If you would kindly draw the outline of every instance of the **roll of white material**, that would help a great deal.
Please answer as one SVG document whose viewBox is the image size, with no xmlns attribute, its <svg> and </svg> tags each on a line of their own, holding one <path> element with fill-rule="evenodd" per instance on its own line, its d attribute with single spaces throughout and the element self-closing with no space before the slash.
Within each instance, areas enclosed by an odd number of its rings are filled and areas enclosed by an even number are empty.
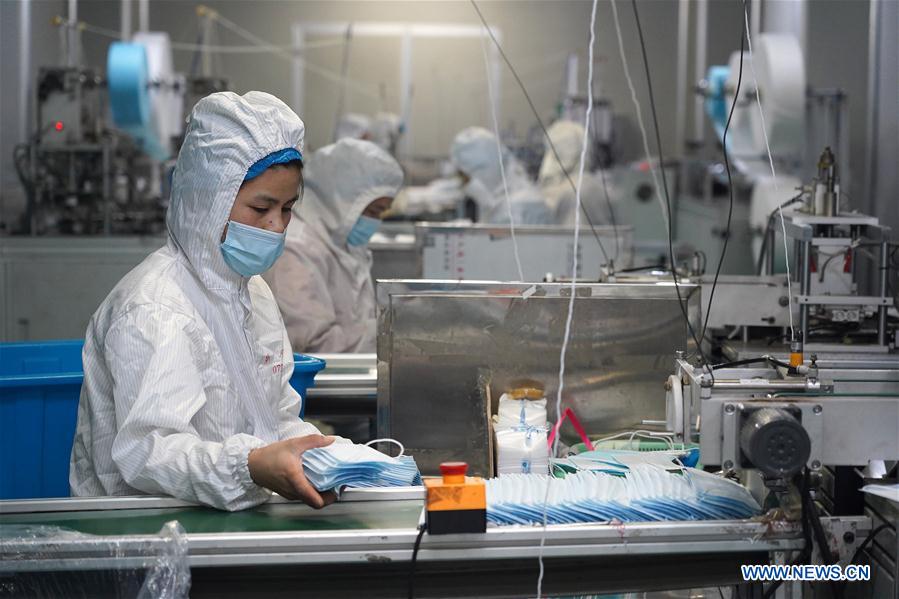
<svg viewBox="0 0 899 599">
<path fill-rule="evenodd" d="M 774 159 L 799 154 L 805 141 L 805 118 L 806 78 L 803 55 L 798 40 L 791 35 L 766 33 L 754 39 L 752 59 L 748 52 L 744 52 L 740 100 L 735 110 L 728 135 L 728 147 L 736 157 L 762 157 L 767 155 L 765 140 L 766 133 Z M 732 102 L 740 71 L 740 53 L 736 52 L 730 57 L 729 66 L 730 72 L 726 86 L 728 109 Z M 757 85 L 764 115 L 764 126 L 757 102 L 754 81 Z"/>
<path fill-rule="evenodd" d="M 145 47 L 147 58 L 148 76 L 150 84 L 149 93 L 150 107 L 155 133 L 164 146 L 170 144 L 171 138 L 180 134 L 183 123 L 183 104 L 181 95 L 175 87 L 175 76 L 170 39 L 166 32 L 138 32 L 133 37 L 133 42 Z"/>
<path fill-rule="evenodd" d="M 754 52 L 754 61 L 765 119 L 765 126 L 772 153 L 776 156 L 799 153 L 805 142 L 806 77 L 804 59 L 798 40 L 793 35 L 767 33 L 759 36 Z"/>
<path fill-rule="evenodd" d="M 514 429 L 497 430 L 496 435 L 497 459 L 497 474 L 526 473 L 547 474 L 549 466 L 549 454 L 546 428 L 522 427 Z"/>
<path fill-rule="evenodd" d="M 508 428 L 512 428 L 520 426 L 540 427 L 545 428 L 547 423 L 546 399 L 533 400 L 525 399 L 520 400 L 511 398 L 508 394 L 503 394 L 499 400 L 498 415 L 496 426 L 497 430 Z"/>
<path fill-rule="evenodd" d="M 781 205 L 793 197 L 798 193 L 798 189 L 802 184 L 800 180 L 795 177 L 778 175 L 776 180 L 770 176 L 757 178 L 753 187 L 750 202 L 750 225 L 752 230 L 763 231 L 767 223 L 769 215 Z M 774 222 L 774 228 L 779 240 L 774 244 L 775 260 L 775 271 L 780 272 L 785 272 L 785 265 L 783 244 L 780 240 L 781 230 L 779 215 Z M 762 235 L 753 237 L 753 254 L 757 261 L 763 240 Z M 788 208 L 783 211 L 788 214 L 794 208 Z"/>
</svg>

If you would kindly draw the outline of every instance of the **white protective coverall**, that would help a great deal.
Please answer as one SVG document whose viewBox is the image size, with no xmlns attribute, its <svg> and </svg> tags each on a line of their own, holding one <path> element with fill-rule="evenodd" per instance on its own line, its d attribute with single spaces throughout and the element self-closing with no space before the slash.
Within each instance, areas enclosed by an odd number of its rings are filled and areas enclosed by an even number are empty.
<svg viewBox="0 0 899 599">
<path fill-rule="evenodd" d="M 509 211 L 506 202 L 496 136 L 488 130 L 478 127 L 469 127 L 456 135 L 450 151 L 452 160 L 458 169 L 470 178 L 464 189 L 465 193 L 474 200 L 478 208 L 478 219 L 480 223 L 495 224 L 509 224 Z M 513 216 L 515 224 L 553 224 L 552 216 L 540 191 L 531 181 L 519 161 L 503 147 L 503 164 Z"/>
<path fill-rule="evenodd" d="M 253 91 L 241 96 L 226 91 L 210 95 L 195 105 L 176 165 L 167 219 L 168 241 L 122 279 L 99 307 L 89 323 L 83 352 L 84 376 L 70 466 L 70 484 L 73 496 L 163 494 L 228 510 L 247 508 L 266 501 L 271 492 L 253 483 L 246 463 L 251 450 L 282 439 L 319 433 L 317 429 L 298 418 L 302 399 L 288 384 L 294 368 L 291 348 L 278 307 L 266 283 L 259 276 L 244 278 L 227 267 L 220 250 L 221 237 L 248 167 L 274 151 L 290 147 L 303 151 L 304 124 L 283 102 L 268 94 Z"/>
<path fill-rule="evenodd" d="M 403 181 L 403 170 L 394 158 L 371 142 L 345 139 L 316 151 L 306 161 L 304 170 L 305 186 L 303 200 L 293 211 L 300 219 L 288 228 L 285 252 L 265 276 L 278 300 L 292 345 L 297 351 L 313 353 L 357 353 L 374 352 L 376 332 L 374 287 L 371 278 L 372 255 L 367 246 L 352 247 L 347 244 L 347 235 L 368 204 L 381 197 L 395 197 Z"/>
<path fill-rule="evenodd" d="M 549 141 L 545 141 L 545 151 L 538 177 L 538 184 L 557 225 L 573 226 L 575 222 L 576 200 L 576 193 L 572 183 L 577 184 L 580 159 L 585 130 L 581 124 L 566 120 L 560 120 L 552 124 L 547 130 L 548 136 L 558 154 L 558 160 L 552 151 Z M 588 147 L 587 160 L 581 190 L 581 203 L 588 211 L 594 225 L 609 224 L 613 221 L 602 185 L 601 174 L 594 174 L 589 171 L 591 155 Z M 582 223 L 586 225 L 586 220 L 582 214 Z M 565 170 L 570 177 L 571 183 L 566 176 Z"/>
</svg>

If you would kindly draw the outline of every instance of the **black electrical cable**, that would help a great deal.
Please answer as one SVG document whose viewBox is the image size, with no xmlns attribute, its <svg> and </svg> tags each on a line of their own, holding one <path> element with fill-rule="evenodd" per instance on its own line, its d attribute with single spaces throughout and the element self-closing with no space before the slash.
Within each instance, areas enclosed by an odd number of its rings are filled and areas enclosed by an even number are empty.
<svg viewBox="0 0 899 599">
<path fill-rule="evenodd" d="M 642 27 L 639 16 L 636 0 L 631 0 L 636 23 L 646 77 L 658 151 L 662 182 L 668 217 L 668 247 L 673 281 L 679 305 L 691 336 L 694 341 L 701 359 L 706 366 L 711 365 L 702 348 L 702 342 L 697 336 L 689 317 L 680 289 L 676 271 L 676 265 L 673 247 L 673 216 L 665 171 L 661 140 L 649 66 Z M 709 368 L 709 373 L 714 385 L 714 375 Z"/>
<path fill-rule="evenodd" d="M 853 554 L 848 564 L 852 564 L 856 563 L 861 554 L 880 532 L 886 529 L 891 529 L 896 530 L 889 523 L 885 523 L 873 529 L 859 546 Z"/>
<path fill-rule="evenodd" d="M 729 242 L 734 206 L 734 193 L 731 169 L 728 155 L 727 140 L 732 119 L 739 97 L 742 82 L 746 21 L 746 0 L 743 0 L 743 15 L 741 27 L 740 57 L 738 75 L 734 96 L 722 137 L 722 151 L 727 175 L 729 195 L 729 204 L 726 228 L 721 252 L 709 296 L 708 307 L 700 336 L 704 340 L 706 332 L 717 285 Z"/>
<path fill-rule="evenodd" d="M 423 536 L 427 529 L 427 523 L 423 523 L 420 528 L 413 547 L 413 552 L 411 560 L 408 587 L 408 599 L 414 599 L 415 590 L 414 589 L 416 570 L 417 558 Z"/>
<path fill-rule="evenodd" d="M 761 363 L 765 363 L 787 368 L 791 368 L 789 364 L 780 361 L 770 356 L 763 356 L 756 358 L 752 358 L 716 364 L 711 367 L 712 369 L 731 368 L 748 365 Z"/>
<path fill-rule="evenodd" d="M 508 67 L 521 90 L 556 160 L 573 190 L 577 193 L 577 187 L 566 169 L 563 165 L 561 159 L 535 106 L 524 84 L 487 22 L 475 0 L 470 0 L 478 16 L 505 63 Z M 596 241 L 608 265 L 611 261 L 608 254 L 597 232 L 590 216 L 583 203 L 581 203 L 581 210 L 586 218 Z M 614 236 L 618 238 L 617 226 L 614 230 Z M 609 206 L 611 213 L 611 202 Z"/>
<path fill-rule="evenodd" d="M 649 270 L 660 270 L 669 271 L 668 265 L 664 264 L 655 264 L 657 265 L 652 265 L 636 267 L 633 267 L 625 269 L 621 269 L 614 271 L 617 273 L 622 273 L 637 272 Z"/>
</svg>

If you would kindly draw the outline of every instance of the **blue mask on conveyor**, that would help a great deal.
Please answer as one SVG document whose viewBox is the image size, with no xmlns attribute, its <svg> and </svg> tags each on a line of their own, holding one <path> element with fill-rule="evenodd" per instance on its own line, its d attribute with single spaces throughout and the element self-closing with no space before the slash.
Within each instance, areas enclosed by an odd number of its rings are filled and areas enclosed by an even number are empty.
<svg viewBox="0 0 899 599">
<path fill-rule="evenodd" d="M 673 472 L 651 464 L 635 464 L 623 474 L 598 471 L 582 471 L 559 479 L 538 475 L 511 474 L 487 481 L 488 520 L 496 524 L 542 524 L 546 489 L 549 483 L 549 499 L 546 503 L 547 522 L 555 524 L 595 522 L 605 522 L 615 519 L 623 522 L 638 521 L 735 519 L 752 517 L 760 512 L 760 508 L 749 492 L 737 483 L 699 470 L 686 469 L 682 472 Z"/>
</svg>

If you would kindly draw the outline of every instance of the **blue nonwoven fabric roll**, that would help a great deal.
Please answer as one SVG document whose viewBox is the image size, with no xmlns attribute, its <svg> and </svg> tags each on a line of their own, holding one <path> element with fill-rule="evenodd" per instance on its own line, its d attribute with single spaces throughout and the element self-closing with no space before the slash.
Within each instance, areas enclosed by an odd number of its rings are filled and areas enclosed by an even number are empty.
<svg viewBox="0 0 899 599">
<path fill-rule="evenodd" d="M 107 74 L 110 105 L 114 123 L 121 128 L 146 127 L 150 124 L 150 106 L 148 86 L 149 78 L 146 51 L 142 45 L 122 42 L 113 42 L 108 54 Z"/>
<path fill-rule="evenodd" d="M 150 108 L 149 73 L 146 49 L 143 45 L 134 43 L 114 42 L 109 51 L 107 63 L 107 76 L 111 110 L 114 124 L 133 138 L 142 151 L 156 160 L 162 161 L 168 158 L 169 153 L 166 149 L 164 141 L 159 138 Z"/>
</svg>

